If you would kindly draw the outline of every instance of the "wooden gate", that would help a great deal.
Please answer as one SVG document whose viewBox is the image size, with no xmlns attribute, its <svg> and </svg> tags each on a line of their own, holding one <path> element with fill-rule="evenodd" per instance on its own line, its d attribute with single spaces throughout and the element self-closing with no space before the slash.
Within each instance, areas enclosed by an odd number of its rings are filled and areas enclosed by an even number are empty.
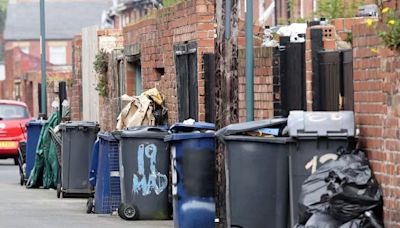
<svg viewBox="0 0 400 228">
<path fill-rule="evenodd" d="M 289 37 L 282 37 L 280 41 L 282 47 L 275 49 L 273 57 L 273 82 L 274 104 L 274 116 L 288 116 L 290 110 L 306 110 L 306 94 L 305 61 L 305 43 L 290 43 Z"/>
<path fill-rule="evenodd" d="M 345 49 L 347 50 L 333 51 L 320 51 L 318 54 L 318 72 L 317 70 L 319 84 L 317 85 L 319 88 L 318 93 L 314 92 L 317 96 L 315 96 L 314 100 L 318 99 L 317 103 L 319 104 L 318 111 L 325 111 L 353 110 L 354 106 L 353 95 L 353 74 L 352 49 Z"/>
<path fill-rule="evenodd" d="M 181 44 L 174 46 L 176 67 L 177 83 L 178 109 L 178 120 L 183 121 L 186 119 L 190 118 L 198 120 L 198 96 L 197 61 L 197 45 L 194 41 L 189 43 Z"/>
</svg>

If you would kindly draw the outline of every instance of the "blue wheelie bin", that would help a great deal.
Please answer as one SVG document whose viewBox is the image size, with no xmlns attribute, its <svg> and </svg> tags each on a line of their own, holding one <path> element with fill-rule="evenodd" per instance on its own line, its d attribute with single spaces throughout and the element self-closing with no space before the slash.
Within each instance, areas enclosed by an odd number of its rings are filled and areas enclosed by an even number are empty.
<svg viewBox="0 0 400 228">
<path fill-rule="evenodd" d="M 117 139 L 110 133 L 105 132 L 105 133 L 98 133 L 99 141 L 99 151 L 97 171 L 96 180 L 95 191 L 94 212 L 97 214 L 110 214 L 115 211 L 117 211 L 121 201 L 120 179 L 119 170 L 119 143 Z"/>
<path fill-rule="evenodd" d="M 202 228 L 215 227 L 214 221 L 215 217 L 215 201 L 214 197 L 215 193 L 215 153 L 214 124 L 197 122 L 192 125 L 187 125 L 180 123 L 173 125 L 170 129 L 170 135 L 166 136 L 165 141 L 170 142 L 172 170 L 172 184 L 173 204 L 175 227 L 186 228 Z"/>
<path fill-rule="evenodd" d="M 46 122 L 47 121 L 37 120 L 31 120 L 26 124 L 27 130 L 27 135 L 26 156 L 26 163 L 25 178 L 25 182 L 27 181 L 34 166 L 35 162 L 36 149 L 42 128 Z"/>
</svg>

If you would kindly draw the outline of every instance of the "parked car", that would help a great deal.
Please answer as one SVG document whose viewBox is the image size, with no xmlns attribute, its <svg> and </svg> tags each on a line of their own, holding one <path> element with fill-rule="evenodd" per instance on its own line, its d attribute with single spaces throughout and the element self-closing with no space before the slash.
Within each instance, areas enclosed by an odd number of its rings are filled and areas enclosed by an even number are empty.
<svg viewBox="0 0 400 228">
<path fill-rule="evenodd" d="M 26 123 L 32 118 L 25 103 L 21 102 L 6 100 L 0 100 L 0 159 L 4 159 L 13 158 L 16 165 L 18 164 L 18 146 L 20 141 L 26 139 Z"/>
</svg>

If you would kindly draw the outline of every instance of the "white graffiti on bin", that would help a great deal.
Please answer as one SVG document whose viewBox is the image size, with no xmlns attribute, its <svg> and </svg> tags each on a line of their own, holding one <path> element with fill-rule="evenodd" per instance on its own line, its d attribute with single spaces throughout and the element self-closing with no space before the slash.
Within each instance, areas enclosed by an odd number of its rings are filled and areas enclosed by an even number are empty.
<svg viewBox="0 0 400 228">
<path fill-rule="evenodd" d="M 137 195 L 141 191 L 142 195 L 145 196 L 149 195 L 153 191 L 158 195 L 165 190 L 168 184 L 168 180 L 167 176 L 158 172 L 156 168 L 157 148 L 154 144 L 150 144 L 146 146 L 142 143 L 138 148 L 137 154 L 138 164 L 138 175 L 134 174 L 133 181 L 133 190 Z M 145 163 L 145 156 L 150 162 L 150 175 L 146 178 L 144 165 Z"/>
</svg>

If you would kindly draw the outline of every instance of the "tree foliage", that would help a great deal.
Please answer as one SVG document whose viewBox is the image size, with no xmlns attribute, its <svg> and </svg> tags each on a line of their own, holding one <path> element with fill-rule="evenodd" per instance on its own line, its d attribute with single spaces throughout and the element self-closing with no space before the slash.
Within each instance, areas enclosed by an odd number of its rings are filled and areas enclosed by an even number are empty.
<svg viewBox="0 0 400 228">
<path fill-rule="evenodd" d="M 316 15 L 317 16 L 329 19 L 338 18 L 345 18 L 354 17 L 356 14 L 358 7 L 364 2 L 361 0 L 318 0 L 317 10 Z"/>
</svg>

